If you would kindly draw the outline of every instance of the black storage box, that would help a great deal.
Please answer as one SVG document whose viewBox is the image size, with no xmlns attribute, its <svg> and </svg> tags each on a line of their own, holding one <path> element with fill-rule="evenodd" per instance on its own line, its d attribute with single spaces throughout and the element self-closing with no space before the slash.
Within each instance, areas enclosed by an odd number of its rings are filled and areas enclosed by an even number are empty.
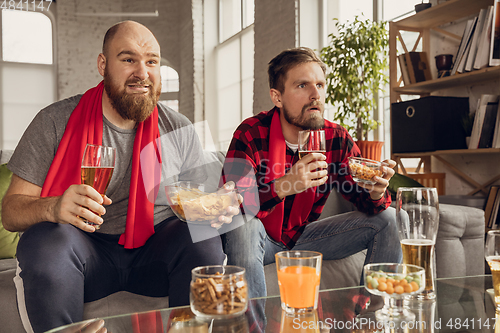
<svg viewBox="0 0 500 333">
<path fill-rule="evenodd" d="M 418 99 L 392 104 L 392 115 L 391 119 L 392 135 L 392 149 L 393 153 L 415 152 L 456 149 L 463 149 L 467 148 L 465 138 L 466 134 L 462 124 L 462 119 L 469 116 L 469 98 L 454 97 L 429 96 Z"/>
</svg>

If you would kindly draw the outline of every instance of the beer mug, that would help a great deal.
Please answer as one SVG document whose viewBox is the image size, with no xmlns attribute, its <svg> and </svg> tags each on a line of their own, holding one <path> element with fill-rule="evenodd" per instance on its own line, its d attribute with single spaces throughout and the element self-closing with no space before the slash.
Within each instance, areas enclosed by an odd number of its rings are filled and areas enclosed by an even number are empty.
<svg viewBox="0 0 500 333">
<path fill-rule="evenodd" d="M 406 188 L 402 187 L 397 190 L 396 206 L 397 222 L 398 232 L 403 254 L 403 263 L 420 266 L 425 269 L 426 281 L 426 288 L 421 294 L 414 296 L 418 299 L 432 299 L 436 298 L 435 280 L 435 260 L 434 251 L 439 222 L 439 209 L 437 189 L 424 187 Z"/>
</svg>

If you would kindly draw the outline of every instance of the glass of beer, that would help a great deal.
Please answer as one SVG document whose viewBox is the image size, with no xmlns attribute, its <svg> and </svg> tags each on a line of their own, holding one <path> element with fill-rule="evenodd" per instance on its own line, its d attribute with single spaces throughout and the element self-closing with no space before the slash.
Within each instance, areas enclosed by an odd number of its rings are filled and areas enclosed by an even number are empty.
<svg viewBox="0 0 500 333">
<path fill-rule="evenodd" d="M 326 154 L 326 149 L 325 132 L 322 128 L 318 130 L 309 130 L 299 131 L 298 143 L 298 147 L 299 157 L 301 158 L 311 153 L 319 153 Z"/>
<path fill-rule="evenodd" d="M 498 310 L 500 310 L 500 230 L 490 230 L 487 234 L 485 245 L 485 258 L 491 270 L 492 275 L 495 298 L 495 302 Z"/>
<path fill-rule="evenodd" d="M 90 185 L 100 193 L 104 197 L 106 191 L 111 179 L 114 170 L 115 162 L 115 148 L 102 146 L 99 145 L 87 144 L 83 155 L 81 167 L 81 184 Z M 100 227 L 90 222 L 86 221 L 86 223 L 93 225 L 97 228 Z"/>
<path fill-rule="evenodd" d="M 423 267 L 425 269 L 426 283 L 425 289 L 422 293 L 412 297 L 419 299 L 433 299 L 436 297 L 435 282 L 435 260 L 434 251 L 439 222 L 439 207 L 437 189 L 435 188 L 422 187 L 408 188 L 400 187 L 397 192 L 396 205 L 398 232 L 403 254 L 403 264 L 410 264 Z"/>
</svg>

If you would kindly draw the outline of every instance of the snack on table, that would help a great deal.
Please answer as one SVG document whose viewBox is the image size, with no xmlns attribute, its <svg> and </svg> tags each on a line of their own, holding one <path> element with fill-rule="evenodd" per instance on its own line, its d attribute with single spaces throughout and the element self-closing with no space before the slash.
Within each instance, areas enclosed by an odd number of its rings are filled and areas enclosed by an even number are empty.
<svg viewBox="0 0 500 333">
<path fill-rule="evenodd" d="M 384 292 L 388 294 L 401 294 L 414 292 L 419 290 L 421 284 L 419 276 L 405 275 L 407 276 L 397 275 L 393 275 L 380 273 L 373 273 L 366 277 L 367 287 L 369 289 L 376 289 L 381 292 Z"/>
<path fill-rule="evenodd" d="M 386 163 L 363 158 L 357 157 L 349 157 L 349 166 L 350 172 L 355 182 L 361 182 L 369 184 L 374 184 L 377 182 L 372 179 L 376 176 L 381 177 L 383 176 L 383 171 L 382 166 L 388 166 Z"/>
<path fill-rule="evenodd" d="M 208 221 L 216 219 L 221 215 L 225 215 L 227 207 L 233 205 L 233 200 L 235 197 L 234 191 L 223 193 L 207 193 L 202 191 L 197 188 L 190 188 L 182 186 L 183 184 L 176 183 L 166 187 L 167 198 L 172 209 L 181 220 L 191 222 L 195 222 Z"/>
<path fill-rule="evenodd" d="M 244 273 L 245 269 L 235 266 L 207 266 L 193 269 L 192 273 L 191 290 L 191 308 L 194 313 L 201 316 L 222 317 L 228 317 L 238 315 L 246 311 L 248 301 L 247 288 L 247 284 Z M 224 273 L 217 272 L 213 273 L 214 270 L 222 270 Z"/>
</svg>

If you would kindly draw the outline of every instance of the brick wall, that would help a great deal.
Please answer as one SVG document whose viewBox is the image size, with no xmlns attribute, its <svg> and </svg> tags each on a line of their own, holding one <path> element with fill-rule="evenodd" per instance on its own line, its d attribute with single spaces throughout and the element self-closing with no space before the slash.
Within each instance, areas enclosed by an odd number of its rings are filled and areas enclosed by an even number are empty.
<svg viewBox="0 0 500 333">
<path fill-rule="evenodd" d="M 272 108 L 273 104 L 269 96 L 269 87 L 267 73 L 268 62 L 283 50 L 288 48 L 292 48 L 296 46 L 298 28 L 297 25 L 297 16 L 298 0 L 255 0 L 255 35 L 254 39 L 255 47 L 254 74 L 255 74 L 254 87 L 254 114 Z"/>
<path fill-rule="evenodd" d="M 194 121 L 195 108 L 194 97 L 193 68 L 197 69 L 198 76 L 203 73 L 202 58 L 198 57 L 197 61 L 193 67 L 194 61 L 193 48 L 194 43 L 193 30 L 192 7 L 190 1 L 177 0 L 161 1 L 148 0 L 144 1 L 124 0 L 89 0 L 85 1 L 66 0 L 57 2 L 56 10 L 58 81 L 58 100 L 84 92 L 99 83 L 102 79 L 97 70 L 97 56 L 101 52 L 103 37 L 108 28 L 121 21 L 129 19 L 139 22 L 149 28 L 157 38 L 161 48 L 162 57 L 179 73 L 180 83 L 180 111 Z M 152 12 L 157 9 L 159 13 L 159 17 L 83 17 L 74 15 L 78 12 Z M 202 12 L 202 0 L 192 0 L 198 4 L 198 12 Z M 198 43 L 202 43 L 202 32 L 200 27 L 198 31 Z M 198 108 L 202 108 L 202 99 L 198 98 Z M 198 52 L 203 56 L 203 49 Z"/>
<path fill-rule="evenodd" d="M 93 17 L 81 17 L 74 15 L 79 12 L 121 11 L 121 1 L 112 1 L 90 0 L 86 1 L 67 0 L 58 2 L 56 8 L 57 12 L 56 16 L 57 42 L 56 40 L 58 81 L 58 99 L 66 98 L 85 91 L 99 83 L 102 79 L 97 70 L 97 56 L 101 52 L 103 36 L 109 27 L 119 21 L 115 18 Z"/>
</svg>

